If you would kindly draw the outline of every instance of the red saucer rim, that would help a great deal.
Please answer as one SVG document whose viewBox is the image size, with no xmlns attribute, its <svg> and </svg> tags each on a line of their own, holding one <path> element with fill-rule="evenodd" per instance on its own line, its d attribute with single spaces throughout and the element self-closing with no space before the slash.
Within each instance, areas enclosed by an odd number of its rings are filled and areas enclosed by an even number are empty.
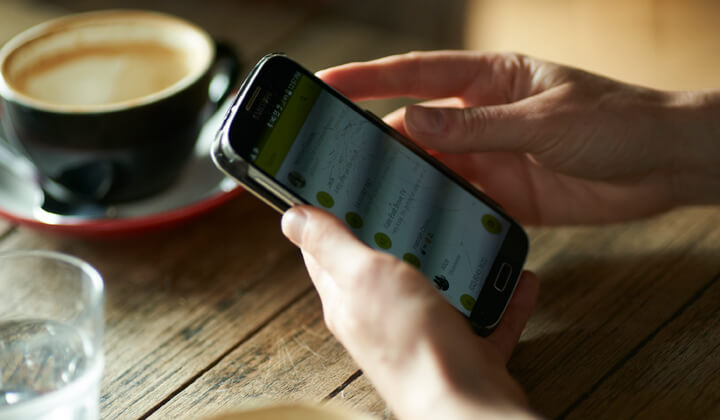
<svg viewBox="0 0 720 420">
<path fill-rule="evenodd" d="M 13 223 L 37 229 L 66 234 L 82 236 L 94 236 L 139 233 L 179 224 L 201 215 L 227 202 L 244 191 L 242 187 L 238 186 L 230 190 L 221 192 L 188 204 L 175 208 L 166 211 L 126 218 L 110 218 L 90 220 L 75 220 L 58 223 L 49 223 L 8 212 L 0 207 L 0 216 Z"/>
</svg>

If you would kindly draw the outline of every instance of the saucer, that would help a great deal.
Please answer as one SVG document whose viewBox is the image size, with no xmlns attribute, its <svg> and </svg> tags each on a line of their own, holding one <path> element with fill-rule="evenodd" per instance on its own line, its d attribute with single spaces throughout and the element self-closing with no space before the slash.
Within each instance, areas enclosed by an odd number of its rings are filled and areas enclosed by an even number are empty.
<svg viewBox="0 0 720 420">
<path fill-rule="evenodd" d="M 156 195 L 140 200 L 108 206 L 107 210 L 102 216 L 86 217 L 69 214 L 56 214 L 42 209 L 43 193 L 38 184 L 31 179 L 22 177 L 0 163 L 0 216 L 15 223 L 37 229 L 75 236 L 96 237 L 141 233 L 182 224 L 223 204 L 243 191 L 239 185 L 216 168 L 209 155 L 210 146 L 227 110 L 232 102 L 231 98 L 206 122 L 200 134 L 191 158 L 178 179 L 172 185 Z"/>
</svg>

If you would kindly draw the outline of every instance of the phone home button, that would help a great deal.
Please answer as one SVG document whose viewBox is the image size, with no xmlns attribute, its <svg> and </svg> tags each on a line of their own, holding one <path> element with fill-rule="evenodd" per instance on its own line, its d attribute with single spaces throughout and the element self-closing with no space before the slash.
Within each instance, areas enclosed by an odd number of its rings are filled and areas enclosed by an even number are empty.
<svg viewBox="0 0 720 420">
<path fill-rule="evenodd" d="M 512 267 L 507 263 L 502 263 L 494 282 L 494 287 L 498 292 L 503 292 L 507 286 L 512 273 Z"/>
</svg>

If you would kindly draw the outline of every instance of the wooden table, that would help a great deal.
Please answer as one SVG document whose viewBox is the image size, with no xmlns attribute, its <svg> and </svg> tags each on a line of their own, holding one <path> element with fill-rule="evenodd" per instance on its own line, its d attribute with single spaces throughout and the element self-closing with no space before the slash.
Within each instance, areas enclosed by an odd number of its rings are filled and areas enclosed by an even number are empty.
<svg viewBox="0 0 720 420">
<path fill-rule="evenodd" d="M 320 305 L 297 251 L 279 233 L 279 215 L 248 194 L 242 194 L 225 206 L 183 227 L 142 236 L 99 241 L 53 236 L 0 222 L 0 249 L 52 249 L 81 257 L 97 267 L 105 278 L 107 295 L 105 349 L 107 364 L 102 382 L 102 418 L 197 418 L 240 407 L 278 400 L 334 401 L 385 418 L 392 417 L 385 403 L 323 323 Z M 537 271 L 542 281 L 540 302 L 508 367 L 529 394 L 532 407 L 547 417 L 592 418 L 718 418 L 720 414 L 720 208 L 682 209 L 645 221 L 596 227 L 529 228 L 533 250 L 526 267 Z M 287 9 L 279 14 L 257 1 L 249 5 L 217 1 L 223 5 L 224 19 L 213 15 L 212 34 L 236 41 L 250 61 L 273 49 L 286 51 L 313 68 L 417 48 L 434 48 L 433 44 L 298 9 Z M 19 8 L 27 18 L 3 22 L 3 30 L 70 10 L 91 8 L 91 1 L 69 1 L 69 5 L 28 9 L 27 3 L 5 1 L 0 8 Z M 157 3 L 205 25 L 210 16 L 170 2 Z M 394 103 L 371 104 L 378 113 L 389 109 Z"/>
</svg>

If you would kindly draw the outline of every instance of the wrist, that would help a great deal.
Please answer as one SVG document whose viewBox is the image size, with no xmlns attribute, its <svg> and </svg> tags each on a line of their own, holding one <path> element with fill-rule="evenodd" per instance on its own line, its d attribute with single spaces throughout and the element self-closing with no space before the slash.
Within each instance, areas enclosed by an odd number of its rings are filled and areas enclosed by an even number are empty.
<svg viewBox="0 0 720 420">
<path fill-rule="evenodd" d="M 668 117 L 674 126 L 672 130 L 674 146 L 670 148 L 674 154 L 671 172 L 673 201 L 675 205 L 720 204 L 720 90 L 706 90 L 693 92 L 678 92 L 672 94 L 673 99 L 668 111 Z"/>
<path fill-rule="evenodd" d="M 400 419 L 428 419 L 449 418 L 461 420 L 466 419 L 525 419 L 536 418 L 528 409 L 526 397 L 521 387 L 509 374 L 501 356 L 496 355 L 474 336 L 463 337 L 464 329 L 447 328 L 442 330 L 433 330 L 438 334 L 423 335 L 407 359 L 407 365 L 399 372 L 394 372 L 395 383 L 392 390 L 387 390 L 387 394 L 396 394 L 387 400 L 395 403 L 393 408 Z"/>
<path fill-rule="evenodd" d="M 418 420 L 445 419 L 467 420 L 514 419 L 537 419 L 528 409 L 524 395 L 519 387 L 509 376 L 501 360 L 499 366 L 489 369 L 477 369 L 477 364 L 464 366 L 463 378 L 458 378 L 458 372 L 451 372 L 452 368 L 439 364 L 433 354 L 427 353 L 413 366 L 413 372 L 405 377 L 404 386 L 396 388 L 400 394 L 391 399 L 394 403 L 393 409 L 398 418 Z M 522 396 L 522 402 L 518 402 L 516 396 L 509 396 L 515 389 L 508 392 L 505 378 L 515 386 Z M 469 376 L 474 376 L 472 381 L 467 380 Z M 478 364 L 484 364 L 483 360 Z"/>
</svg>

